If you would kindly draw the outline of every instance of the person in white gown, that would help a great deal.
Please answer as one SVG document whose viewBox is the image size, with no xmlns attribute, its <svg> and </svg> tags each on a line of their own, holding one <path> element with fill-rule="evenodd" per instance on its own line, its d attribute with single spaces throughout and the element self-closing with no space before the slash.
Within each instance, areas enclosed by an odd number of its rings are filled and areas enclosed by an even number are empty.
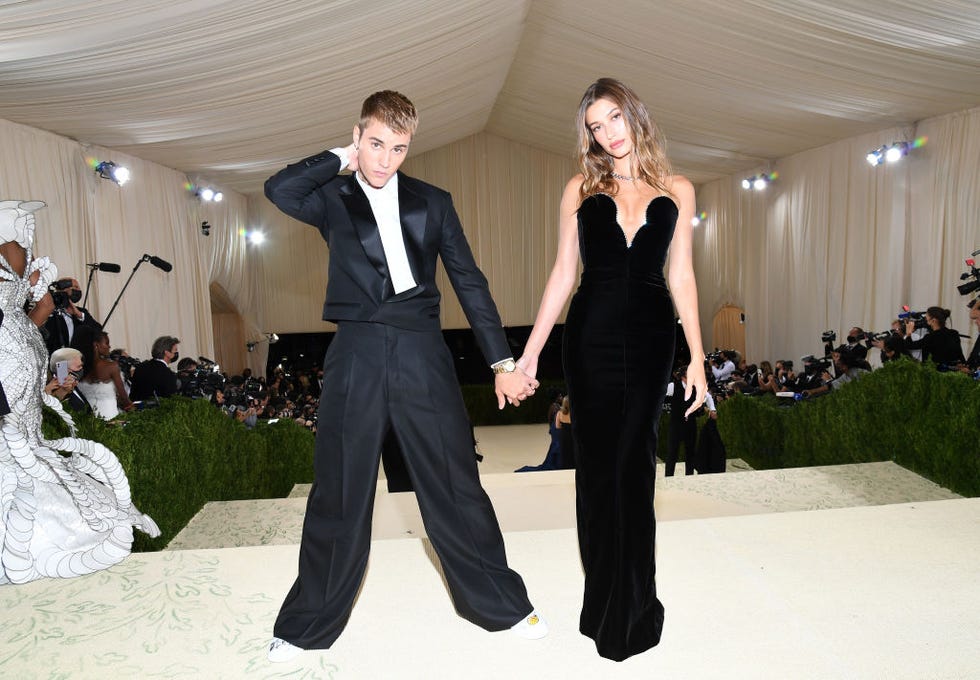
<svg viewBox="0 0 980 680">
<path fill-rule="evenodd" d="M 0 201 L 0 308 L 4 313 L 0 332 L 0 379 L 11 411 L 0 419 L 0 584 L 19 584 L 45 577 L 73 577 L 116 565 L 130 553 L 134 526 L 155 538 L 160 532 L 154 521 L 134 507 L 125 473 L 114 453 L 99 443 L 75 437 L 74 423 L 56 398 L 44 392 L 48 355 L 38 327 L 53 307 L 46 289 L 57 276 L 56 267 L 45 258 L 33 259 L 34 212 L 44 206 L 42 202 Z M 71 436 L 49 441 L 41 433 L 42 402 L 50 407 L 70 426 Z M 28 298 L 36 305 L 30 316 L 23 309 Z"/>
<path fill-rule="evenodd" d="M 105 420 L 110 420 L 123 411 L 133 410 L 134 406 L 127 394 L 118 364 L 108 358 L 111 348 L 109 337 L 104 331 L 83 327 L 78 330 L 72 344 L 83 354 L 84 374 L 77 387 L 92 407 L 96 415 Z"/>
</svg>

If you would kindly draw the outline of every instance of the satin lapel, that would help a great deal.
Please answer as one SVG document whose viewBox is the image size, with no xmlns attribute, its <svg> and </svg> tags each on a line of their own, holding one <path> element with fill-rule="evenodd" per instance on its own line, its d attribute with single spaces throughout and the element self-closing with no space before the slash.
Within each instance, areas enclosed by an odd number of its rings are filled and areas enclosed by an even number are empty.
<svg viewBox="0 0 980 680">
<path fill-rule="evenodd" d="M 366 196 L 352 174 L 348 183 L 340 192 L 341 197 L 345 204 L 352 223 L 369 262 L 376 271 L 386 281 L 390 278 L 378 227 L 369 202 Z M 367 290 L 376 290 L 376 286 L 368 286 Z"/>
<path fill-rule="evenodd" d="M 419 273 L 424 271 L 424 238 L 427 219 L 427 204 L 424 198 L 407 187 L 402 175 L 399 175 L 399 203 L 400 219 L 406 251 L 413 276 L 417 284 L 424 284 Z"/>
</svg>

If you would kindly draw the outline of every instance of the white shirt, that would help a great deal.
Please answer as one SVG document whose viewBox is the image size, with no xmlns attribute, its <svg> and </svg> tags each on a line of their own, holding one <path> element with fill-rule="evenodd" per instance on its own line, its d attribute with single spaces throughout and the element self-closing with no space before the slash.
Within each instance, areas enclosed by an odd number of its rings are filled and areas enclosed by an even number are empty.
<svg viewBox="0 0 980 680">
<path fill-rule="evenodd" d="M 359 173 L 355 173 L 356 178 L 368 199 L 377 224 L 394 291 L 397 294 L 413 288 L 417 285 L 410 268 L 401 225 L 398 198 L 398 178 L 397 173 L 380 189 L 373 187 L 362 178 Z M 341 171 L 348 166 L 348 160 L 345 148 L 338 148 L 330 150 L 341 159 Z"/>
<path fill-rule="evenodd" d="M 729 377 L 733 373 L 735 372 L 735 364 L 730 360 L 726 360 L 723 365 L 719 368 L 713 365 L 712 365 L 711 369 L 716 381 L 721 381 Z"/>
</svg>

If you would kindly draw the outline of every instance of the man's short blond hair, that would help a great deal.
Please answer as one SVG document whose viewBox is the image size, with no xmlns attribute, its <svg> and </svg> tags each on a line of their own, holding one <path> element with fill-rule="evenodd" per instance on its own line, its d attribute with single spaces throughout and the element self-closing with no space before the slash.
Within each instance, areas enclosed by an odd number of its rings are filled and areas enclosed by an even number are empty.
<svg viewBox="0 0 980 680">
<path fill-rule="evenodd" d="M 418 115 L 414 104 L 404 95 L 396 91 L 384 90 L 372 94 L 363 102 L 359 126 L 362 134 L 372 118 L 382 123 L 397 133 L 406 133 L 414 137 L 418 124 Z"/>
</svg>

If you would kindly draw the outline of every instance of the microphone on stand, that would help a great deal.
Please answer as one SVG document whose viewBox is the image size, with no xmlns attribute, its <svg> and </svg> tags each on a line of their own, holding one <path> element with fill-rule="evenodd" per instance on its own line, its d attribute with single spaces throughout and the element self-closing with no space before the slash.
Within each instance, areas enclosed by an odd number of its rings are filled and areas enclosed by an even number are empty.
<svg viewBox="0 0 980 680">
<path fill-rule="evenodd" d="M 144 255 L 144 259 L 148 258 L 151 264 L 165 272 L 170 272 L 174 267 L 168 262 L 156 256 L 152 256 Z"/>
<path fill-rule="evenodd" d="M 109 320 L 117 306 L 123 294 L 126 290 L 137 270 L 143 263 L 148 261 L 156 267 L 166 272 L 170 272 L 173 268 L 170 263 L 156 256 L 151 256 L 148 254 L 143 254 L 134 267 L 126 282 L 118 294 L 114 303 L 103 321 L 103 329 L 107 326 Z"/>
<path fill-rule="evenodd" d="M 82 303 L 82 307 L 85 308 L 90 288 L 95 271 L 100 271 L 112 273 L 119 273 L 121 269 L 120 265 L 113 263 L 103 262 L 101 263 L 90 263 L 86 265 L 91 268 L 86 286 L 84 298 Z"/>
<path fill-rule="evenodd" d="M 118 273 L 122 270 L 119 264 L 107 262 L 103 262 L 99 263 L 90 263 L 85 266 L 91 267 L 99 271 L 111 273 Z"/>
</svg>

